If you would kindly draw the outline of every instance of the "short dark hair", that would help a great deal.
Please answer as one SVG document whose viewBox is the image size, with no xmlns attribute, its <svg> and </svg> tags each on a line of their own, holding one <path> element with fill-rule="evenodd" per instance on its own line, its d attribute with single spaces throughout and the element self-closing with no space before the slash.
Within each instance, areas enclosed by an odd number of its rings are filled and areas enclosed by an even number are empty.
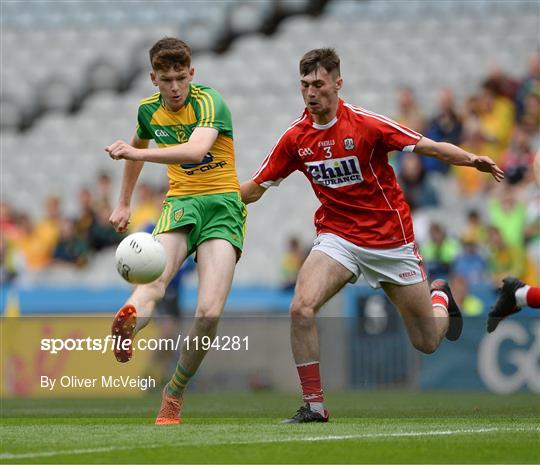
<svg viewBox="0 0 540 467">
<path fill-rule="evenodd" d="M 149 52 L 150 60 L 153 69 L 156 70 L 166 71 L 172 68 L 177 72 L 180 68 L 191 67 L 191 49 L 185 42 L 177 38 L 169 37 L 165 37 L 154 44 Z"/>
<path fill-rule="evenodd" d="M 337 76 L 340 76 L 340 59 L 335 49 L 333 48 L 321 48 L 319 49 L 315 49 L 305 53 L 300 61 L 299 66 L 301 76 L 305 76 L 311 73 L 319 67 L 323 67 L 329 74 L 335 72 Z"/>
</svg>

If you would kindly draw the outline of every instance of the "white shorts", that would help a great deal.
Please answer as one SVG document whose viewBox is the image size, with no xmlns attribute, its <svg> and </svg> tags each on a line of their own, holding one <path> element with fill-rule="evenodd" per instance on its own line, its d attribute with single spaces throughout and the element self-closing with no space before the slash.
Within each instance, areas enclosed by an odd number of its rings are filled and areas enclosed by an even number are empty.
<svg viewBox="0 0 540 467">
<path fill-rule="evenodd" d="M 400 285 L 409 285 L 419 283 L 427 279 L 422 259 L 417 248 L 416 243 L 412 242 L 396 248 L 384 249 L 367 248 L 358 246 L 334 234 L 328 233 L 322 233 L 315 240 L 312 250 L 321 251 L 340 263 L 355 275 L 350 282 L 354 284 L 362 274 L 372 288 L 381 288 L 381 282 L 387 282 Z"/>
</svg>

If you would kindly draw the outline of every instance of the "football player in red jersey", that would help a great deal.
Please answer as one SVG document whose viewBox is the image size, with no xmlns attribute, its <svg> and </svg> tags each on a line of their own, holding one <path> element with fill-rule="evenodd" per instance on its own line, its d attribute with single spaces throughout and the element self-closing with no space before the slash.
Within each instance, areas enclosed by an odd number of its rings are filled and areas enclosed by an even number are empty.
<svg viewBox="0 0 540 467">
<path fill-rule="evenodd" d="M 319 369 L 319 346 L 315 315 L 323 305 L 349 282 L 355 282 L 361 273 L 373 289 L 381 287 L 402 315 L 411 342 L 419 351 L 433 353 L 445 335 L 450 340 L 458 339 L 462 328 L 461 314 L 446 281 L 437 280 L 428 286 L 424 267 L 415 242 L 410 211 L 388 160 L 388 152 L 395 150 L 410 151 L 437 158 L 450 164 L 469 166 L 491 174 L 498 182 L 504 178 L 504 173 L 490 158 L 469 153 L 451 144 L 435 142 L 388 118 L 344 102 L 339 96 L 343 81 L 340 72 L 340 60 L 334 49 L 324 48 L 307 52 L 300 61 L 300 88 L 307 109 L 285 131 L 253 177 L 241 185 L 242 200 L 247 204 L 258 200 L 269 186 L 276 185 L 295 170 L 301 171 L 308 179 L 321 204 L 314 217 L 317 234 L 313 247 L 299 274 L 291 307 L 291 342 L 305 403 L 292 418 L 284 421 L 289 423 L 326 422 L 329 414 L 324 408 Z"/>
</svg>

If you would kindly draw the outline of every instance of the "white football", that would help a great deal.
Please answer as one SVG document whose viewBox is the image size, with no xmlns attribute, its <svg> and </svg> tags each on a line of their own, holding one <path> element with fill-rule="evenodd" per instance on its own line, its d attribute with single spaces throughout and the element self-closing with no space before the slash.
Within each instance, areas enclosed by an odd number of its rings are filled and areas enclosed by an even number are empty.
<svg viewBox="0 0 540 467">
<path fill-rule="evenodd" d="M 152 282 L 161 276 L 165 268 L 166 262 L 165 250 L 161 244 L 153 235 L 143 232 L 138 232 L 129 235 L 121 241 L 116 250 L 116 267 L 119 274 L 128 282 L 134 284 L 144 284 Z"/>
</svg>

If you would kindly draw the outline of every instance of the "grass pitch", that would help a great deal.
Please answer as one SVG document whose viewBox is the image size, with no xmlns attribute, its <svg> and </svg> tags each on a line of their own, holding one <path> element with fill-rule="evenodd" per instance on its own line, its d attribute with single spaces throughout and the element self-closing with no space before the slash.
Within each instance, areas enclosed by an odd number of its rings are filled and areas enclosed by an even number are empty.
<svg viewBox="0 0 540 467">
<path fill-rule="evenodd" d="M 272 393 L 224 394 L 187 394 L 182 425 L 156 428 L 153 423 L 160 399 L 158 395 L 137 399 L 79 400 L 2 400 L 1 450 L 0 463 L 44 464 L 183 463 L 244 464 L 248 463 L 297 464 L 396 463 L 522 463 L 540 463 L 540 402 L 537 395 L 521 394 L 506 396 L 463 393 L 420 393 L 385 391 L 379 392 L 329 393 L 326 404 L 332 415 L 328 424 L 280 425 L 279 420 L 293 414 L 300 403 L 298 396 Z"/>
</svg>

